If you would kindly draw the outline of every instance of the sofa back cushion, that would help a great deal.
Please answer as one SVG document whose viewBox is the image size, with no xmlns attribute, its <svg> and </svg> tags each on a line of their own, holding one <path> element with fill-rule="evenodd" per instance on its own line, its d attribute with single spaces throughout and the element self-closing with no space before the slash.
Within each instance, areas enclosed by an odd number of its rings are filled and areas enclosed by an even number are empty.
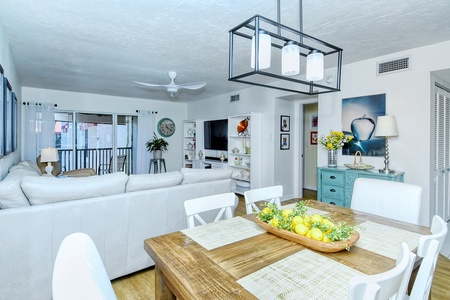
<svg viewBox="0 0 450 300">
<path fill-rule="evenodd" d="M 130 175 L 126 187 L 126 192 L 132 192 L 134 191 L 147 190 L 175 186 L 181 184 L 183 179 L 183 175 L 178 171 L 173 171 L 173 172 L 153 174 L 142 174 Z"/>
<path fill-rule="evenodd" d="M 230 169 L 203 169 L 181 168 L 181 174 L 183 175 L 183 179 L 182 184 L 189 184 L 203 182 L 227 179 L 231 178 L 232 172 Z"/>
<path fill-rule="evenodd" d="M 39 177 L 39 175 L 36 171 L 29 167 L 16 165 L 12 167 L 12 171 L 10 168 L 10 172 L 0 183 L 0 209 L 5 209 L 25 206 L 29 206 L 30 204 L 27 198 L 22 191 L 21 186 L 22 181 L 26 176 L 30 177 Z"/>
<path fill-rule="evenodd" d="M 73 200 L 89 198 L 124 193 L 128 177 L 125 173 L 119 172 L 100 176 L 78 177 L 58 178 L 51 176 L 25 177 L 22 181 L 21 186 L 31 205 L 38 205 Z"/>
</svg>

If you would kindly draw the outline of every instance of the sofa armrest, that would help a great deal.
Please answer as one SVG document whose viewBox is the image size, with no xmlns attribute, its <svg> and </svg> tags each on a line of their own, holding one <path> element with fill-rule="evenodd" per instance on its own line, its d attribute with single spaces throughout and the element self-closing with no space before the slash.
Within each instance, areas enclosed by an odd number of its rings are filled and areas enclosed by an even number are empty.
<svg viewBox="0 0 450 300">
<path fill-rule="evenodd" d="M 65 172 L 60 175 L 71 177 L 80 177 L 96 175 L 96 173 L 94 169 L 92 168 L 86 168 L 82 169 L 78 169 Z"/>
</svg>

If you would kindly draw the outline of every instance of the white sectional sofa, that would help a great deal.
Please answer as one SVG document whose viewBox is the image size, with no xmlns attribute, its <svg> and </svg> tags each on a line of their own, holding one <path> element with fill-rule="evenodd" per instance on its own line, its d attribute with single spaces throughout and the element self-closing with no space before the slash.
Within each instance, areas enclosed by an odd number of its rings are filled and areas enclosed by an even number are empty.
<svg viewBox="0 0 450 300">
<path fill-rule="evenodd" d="M 224 169 L 211 169 L 207 170 L 189 169 L 159 174 L 127 175 L 123 173 L 117 173 L 97 176 L 70 178 L 57 178 L 39 174 L 32 162 L 21 162 L 10 169 L 10 173 L 0 184 L 0 240 L 0 299 L 51 299 L 51 286 L 53 263 L 61 242 L 69 234 L 75 232 L 84 232 L 93 239 L 101 255 L 110 278 L 114 279 L 154 265 L 142 246 L 145 239 L 186 228 L 187 224 L 183 202 L 188 199 L 222 193 L 231 192 L 231 171 Z"/>
</svg>

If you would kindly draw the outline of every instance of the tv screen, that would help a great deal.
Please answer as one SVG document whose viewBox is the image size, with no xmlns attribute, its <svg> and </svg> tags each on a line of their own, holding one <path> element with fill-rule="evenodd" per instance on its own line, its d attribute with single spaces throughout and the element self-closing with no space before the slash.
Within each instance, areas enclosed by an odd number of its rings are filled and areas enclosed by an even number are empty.
<svg viewBox="0 0 450 300">
<path fill-rule="evenodd" d="M 205 149 L 227 151 L 228 143 L 228 119 L 223 119 L 221 120 L 213 120 L 204 122 L 204 139 Z"/>
</svg>

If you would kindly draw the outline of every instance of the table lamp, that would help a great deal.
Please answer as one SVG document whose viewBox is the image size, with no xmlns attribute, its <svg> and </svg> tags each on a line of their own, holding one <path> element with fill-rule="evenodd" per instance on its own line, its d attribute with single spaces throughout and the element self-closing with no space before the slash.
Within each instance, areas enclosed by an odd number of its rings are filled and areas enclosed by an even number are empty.
<svg viewBox="0 0 450 300">
<path fill-rule="evenodd" d="M 56 148 L 46 148 L 41 150 L 41 162 L 47 162 L 47 166 L 45 168 L 46 172 L 51 175 L 54 168 L 51 163 L 53 162 L 57 162 L 58 160 L 58 153 Z"/>
<path fill-rule="evenodd" d="M 395 116 L 391 116 L 385 115 L 387 116 L 379 116 L 377 120 L 376 128 L 375 132 L 375 136 L 384 137 L 385 139 L 385 157 L 384 161 L 385 165 L 384 169 L 379 169 L 379 172 L 387 174 L 391 173 L 395 173 L 395 170 L 389 170 L 389 162 L 388 139 L 389 137 L 398 136 L 398 130 L 396 121 Z"/>
</svg>

